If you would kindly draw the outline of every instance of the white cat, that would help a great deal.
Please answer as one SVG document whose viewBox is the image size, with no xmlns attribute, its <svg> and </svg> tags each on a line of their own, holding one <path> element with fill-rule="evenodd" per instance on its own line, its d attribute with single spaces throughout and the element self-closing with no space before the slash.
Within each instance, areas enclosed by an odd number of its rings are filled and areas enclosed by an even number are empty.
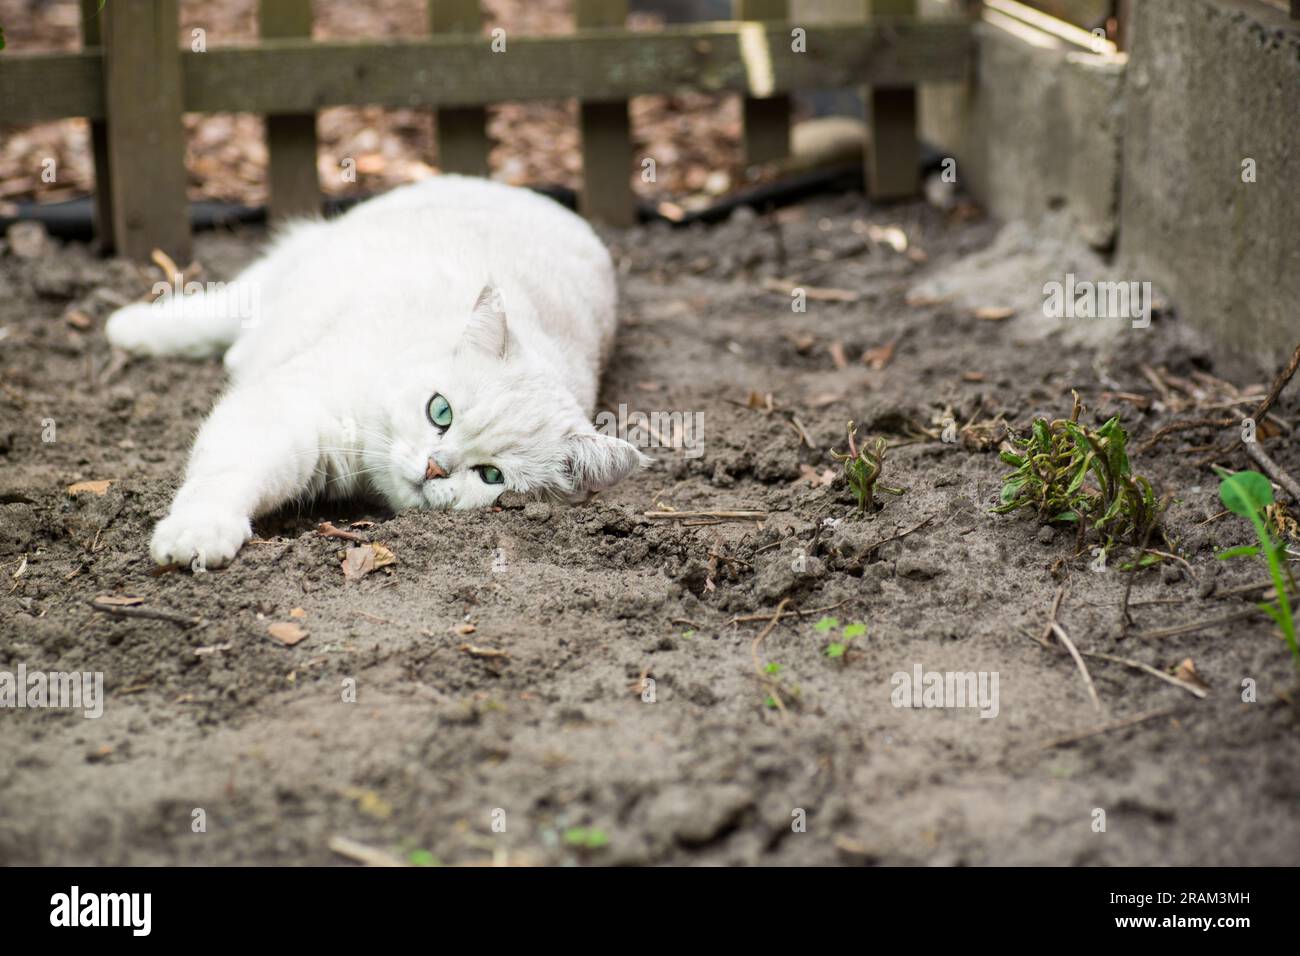
<svg viewBox="0 0 1300 956">
<path fill-rule="evenodd" d="M 136 354 L 208 356 L 224 353 L 231 384 L 198 433 L 183 485 L 150 542 L 154 561 L 210 568 L 227 563 L 251 536 L 250 520 L 295 499 L 375 494 L 394 509 L 485 507 L 505 489 L 568 497 L 611 485 L 649 461 L 631 443 L 595 432 L 591 422 L 599 378 L 612 344 L 616 322 L 616 289 L 610 256 L 587 223 L 544 196 L 487 181 L 448 175 L 394 190 L 331 221 L 292 224 L 263 257 L 230 284 L 125 307 L 109 317 L 108 340 Z"/>
</svg>

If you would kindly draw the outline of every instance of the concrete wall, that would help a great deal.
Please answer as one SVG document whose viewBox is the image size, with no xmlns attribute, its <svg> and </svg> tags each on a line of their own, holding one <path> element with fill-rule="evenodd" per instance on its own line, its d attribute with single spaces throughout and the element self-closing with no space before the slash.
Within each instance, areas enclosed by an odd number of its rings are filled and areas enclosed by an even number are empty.
<svg viewBox="0 0 1300 956">
<path fill-rule="evenodd" d="M 959 181 L 998 218 L 1034 222 L 1048 215 L 1070 217 L 1087 243 L 1102 250 L 1113 245 L 1118 227 L 1124 57 L 1093 52 L 990 12 L 975 27 L 978 44 L 977 74 L 969 85 L 923 87 L 920 98 L 922 138 L 957 157 Z M 952 0 L 925 0 L 922 14 L 951 13 Z"/>
<path fill-rule="evenodd" d="M 1128 53 L 1095 55 L 987 10 L 976 28 L 979 48 L 976 75 L 965 87 L 930 87 L 921 93 L 922 136 L 958 160 L 959 180 L 998 218 L 1035 222 L 1064 213 L 1079 235 L 1101 251 L 1115 245 L 1115 267 L 1133 279 L 1151 281 L 1170 298 L 1184 320 L 1211 335 L 1222 361 L 1240 368 L 1276 369 L 1300 341 L 1300 22 L 1260 0 L 1137 0 L 1132 3 Z M 922 0 L 925 13 L 952 13 L 954 0 Z M 1256 182 L 1242 182 L 1242 162 L 1249 158 L 1256 163 Z"/>
<path fill-rule="evenodd" d="M 1256 0 L 1141 0 L 1133 5 L 1130 60 L 1125 90 L 1124 149 L 1119 253 L 1125 268 L 1167 290 L 1185 319 L 1210 333 L 1231 355 L 1276 368 L 1300 340 L 1300 22 Z M 1242 162 L 1249 157 L 1256 161 L 1256 183 L 1242 183 Z"/>
</svg>

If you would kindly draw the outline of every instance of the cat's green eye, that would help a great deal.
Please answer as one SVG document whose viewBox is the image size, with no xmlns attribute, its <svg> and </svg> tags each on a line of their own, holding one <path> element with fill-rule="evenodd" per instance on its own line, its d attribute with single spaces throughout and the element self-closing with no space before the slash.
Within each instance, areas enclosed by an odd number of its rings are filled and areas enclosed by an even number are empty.
<svg viewBox="0 0 1300 956">
<path fill-rule="evenodd" d="M 434 425 L 440 428 L 445 429 L 451 425 L 453 420 L 453 414 L 450 406 L 446 399 L 440 394 L 435 393 L 427 406 L 427 416 Z"/>
<path fill-rule="evenodd" d="M 483 481 L 488 484 L 504 484 L 504 478 L 500 470 L 492 466 L 481 466 L 478 470 Z"/>
</svg>

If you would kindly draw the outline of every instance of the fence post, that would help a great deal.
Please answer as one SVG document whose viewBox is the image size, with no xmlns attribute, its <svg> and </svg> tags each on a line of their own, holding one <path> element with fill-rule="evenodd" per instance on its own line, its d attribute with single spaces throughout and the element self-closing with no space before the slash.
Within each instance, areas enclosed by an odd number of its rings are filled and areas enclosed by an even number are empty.
<svg viewBox="0 0 1300 956">
<path fill-rule="evenodd" d="M 268 174 L 270 219 L 277 221 L 293 216 L 316 215 L 321 212 L 321 195 L 317 163 L 316 115 L 310 114 L 268 115 L 265 119 L 269 163 Z M 312 29 L 312 0 L 259 0 L 259 30 L 262 37 L 310 37 Z"/>
<path fill-rule="evenodd" d="M 112 0 L 100 13 L 105 64 L 106 142 L 115 250 L 123 256 L 146 261 L 155 247 L 162 249 L 175 260 L 185 262 L 190 256 L 190 228 L 187 202 L 177 0 Z"/>
<path fill-rule="evenodd" d="M 94 211 L 94 230 L 101 252 L 110 254 L 113 250 L 113 234 L 114 230 L 108 157 L 107 127 L 105 121 L 92 121 L 91 126 L 91 138 L 95 186 Z M 102 35 L 99 4 L 98 0 L 81 0 L 82 38 L 83 48 L 102 47 Z"/>
<path fill-rule="evenodd" d="M 635 199 L 631 187 L 633 152 L 627 100 L 580 103 L 580 131 L 582 147 L 583 182 L 580 197 L 580 210 L 585 217 L 615 226 L 632 225 L 636 219 Z M 624 27 L 628 8 L 627 0 L 576 0 L 576 23 L 579 28 Z"/>
<path fill-rule="evenodd" d="M 919 145 L 917 133 L 916 91 L 915 87 L 870 87 L 867 92 L 868 141 L 865 149 L 866 163 L 865 176 L 868 194 L 871 199 L 892 199 L 913 196 L 919 191 Z M 917 16 L 917 0 L 867 0 L 870 16 Z"/>
<path fill-rule="evenodd" d="M 444 172 L 483 176 L 488 175 L 490 143 L 486 130 L 487 115 L 483 107 L 439 108 L 435 115 L 435 128 L 440 170 Z M 429 24 L 431 33 L 465 33 L 477 35 L 481 27 L 481 14 L 478 0 L 429 0 Z"/>
<path fill-rule="evenodd" d="M 747 165 L 756 165 L 787 157 L 790 146 L 791 101 L 787 95 L 781 94 L 763 98 L 744 97 L 742 101 L 742 123 L 744 156 Z M 788 21 L 789 0 L 732 0 L 733 14 L 735 20 Z"/>
</svg>

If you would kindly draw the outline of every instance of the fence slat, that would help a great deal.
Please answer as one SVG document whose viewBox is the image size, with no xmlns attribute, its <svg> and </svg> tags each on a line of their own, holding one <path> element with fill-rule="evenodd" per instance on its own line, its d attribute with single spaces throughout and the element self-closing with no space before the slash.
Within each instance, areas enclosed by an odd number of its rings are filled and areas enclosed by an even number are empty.
<svg viewBox="0 0 1300 956">
<path fill-rule="evenodd" d="M 510 38 L 509 67 L 483 53 L 482 44 L 452 37 L 367 41 L 264 40 L 256 46 L 210 47 L 206 53 L 181 52 L 184 109 L 189 112 L 241 111 L 273 115 L 309 112 L 329 106 L 362 104 L 399 108 L 479 106 L 499 102 L 601 97 L 620 98 L 677 91 L 756 93 L 741 56 L 739 32 L 728 25 L 670 26 L 659 32 L 613 30 L 577 35 Z M 787 26 L 774 26 L 765 32 L 772 55 L 772 90 L 778 93 L 868 85 L 891 86 L 964 80 L 968 76 L 974 48 L 970 23 L 963 18 L 947 17 L 874 25 L 868 22 L 808 25 L 808 54 L 791 51 Z M 0 56 L 0 123 L 28 123 L 73 116 L 101 119 L 106 116 L 100 51 L 37 54 L 6 51 Z"/>
<path fill-rule="evenodd" d="M 288 217 L 319 214 L 322 206 L 317 163 L 316 115 L 309 113 L 266 116 L 266 139 L 269 159 L 268 178 L 270 197 L 270 217 L 275 222 Z M 310 37 L 312 29 L 312 0 L 259 0 L 259 27 L 261 37 Z"/>
<path fill-rule="evenodd" d="M 919 144 L 917 132 L 916 91 L 914 86 L 890 86 L 876 85 L 868 90 L 866 109 L 869 134 L 865 157 L 866 166 L 865 173 L 868 195 L 873 199 L 889 199 L 909 197 L 919 192 Z M 870 16 L 917 16 L 917 0 L 867 0 Z"/>
<path fill-rule="evenodd" d="M 580 129 L 582 148 L 583 181 L 580 196 L 580 210 L 585 217 L 616 226 L 630 225 L 635 222 L 635 200 L 631 185 L 633 150 L 628 104 L 624 99 L 580 103 Z M 602 27 L 623 29 L 627 14 L 627 0 L 576 0 L 576 22 L 579 29 Z"/>
<path fill-rule="evenodd" d="M 190 256 L 190 234 L 187 202 L 177 0 L 114 0 L 102 10 L 106 109 L 108 126 L 107 147 L 115 248 L 119 254 L 138 260 L 146 260 L 155 246 L 183 264 Z"/>
<path fill-rule="evenodd" d="M 742 124 L 744 157 L 748 165 L 761 164 L 788 156 L 790 146 L 791 102 L 787 95 L 778 94 L 763 98 L 745 97 L 742 101 Z M 789 0 L 733 0 L 733 15 L 735 19 L 780 22 L 788 22 Z"/>
<path fill-rule="evenodd" d="M 113 241 L 114 226 L 112 201 L 111 178 L 109 170 L 107 126 L 103 120 L 91 121 L 91 140 L 95 186 L 93 227 L 101 252 L 109 253 L 113 252 Z M 102 35 L 99 4 L 98 0 L 81 0 L 82 44 L 84 48 L 102 48 Z"/>
<path fill-rule="evenodd" d="M 440 168 L 445 172 L 484 176 L 488 175 L 490 143 L 487 133 L 487 113 L 483 107 L 446 107 L 438 109 L 435 118 L 435 129 Z M 481 25 L 481 14 L 478 0 L 429 0 L 429 21 L 431 33 L 462 33 L 479 34 Z"/>
</svg>

